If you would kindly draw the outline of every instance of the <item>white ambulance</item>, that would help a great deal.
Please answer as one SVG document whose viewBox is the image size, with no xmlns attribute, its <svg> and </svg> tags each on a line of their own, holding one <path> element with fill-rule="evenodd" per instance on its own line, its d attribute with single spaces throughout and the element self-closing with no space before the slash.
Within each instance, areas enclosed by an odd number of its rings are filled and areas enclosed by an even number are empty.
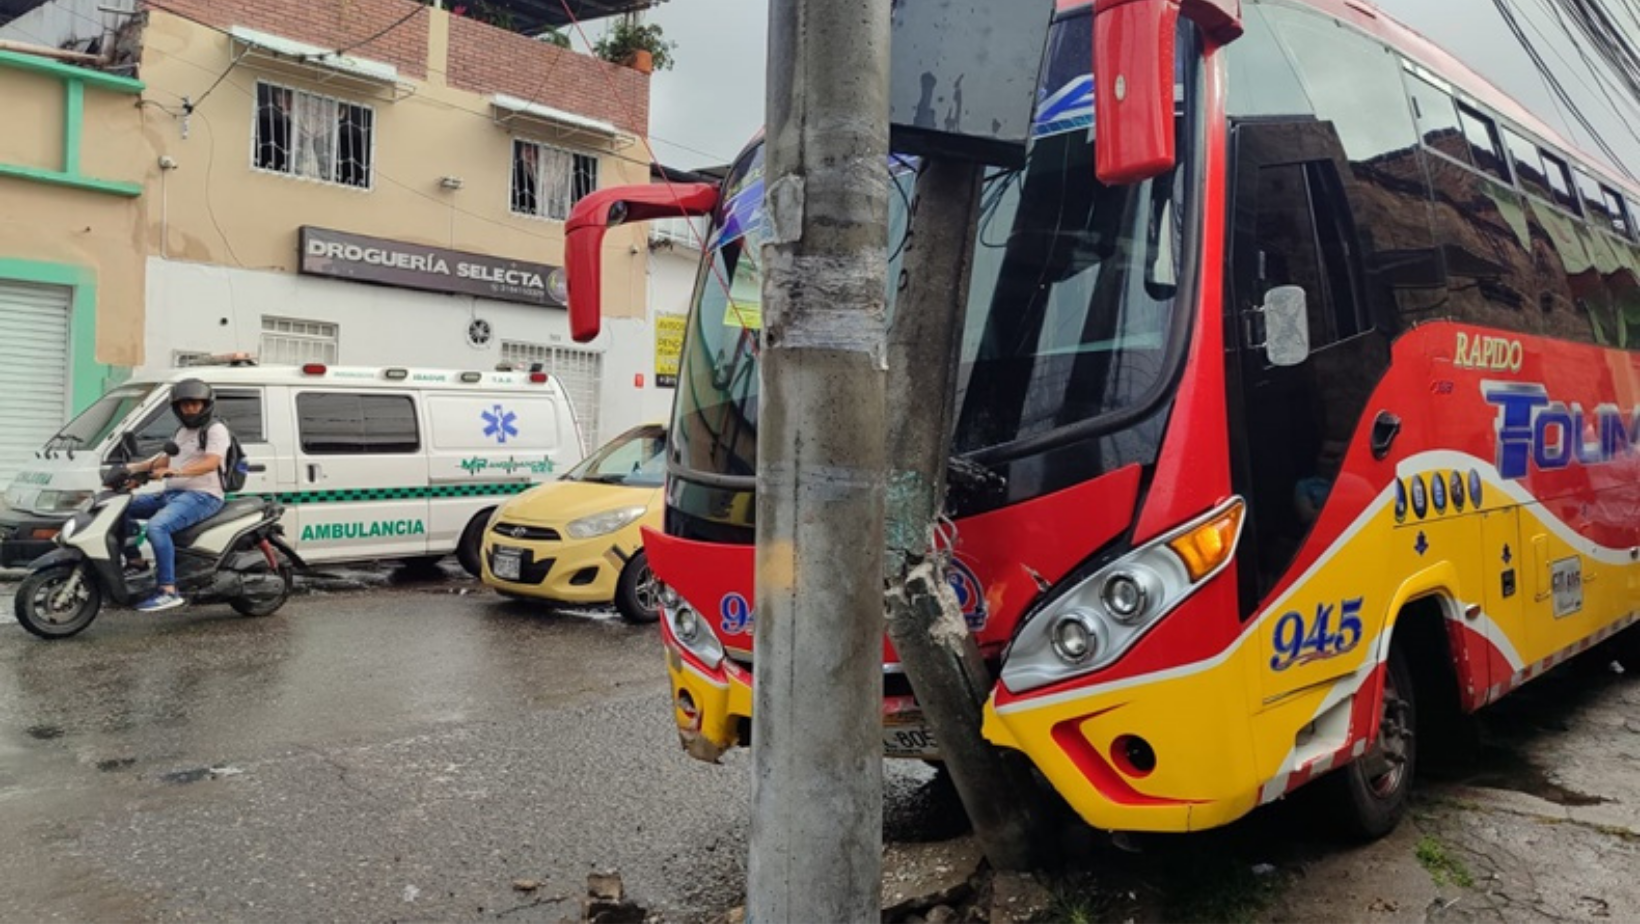
<svg viewBox="0 0 1640 924">
<path fill-rule="evenodd" d="M 393 559 L 429 561 L 454 552 L 471 573 L 479 573 L 478 551 L 490 513 L 505 499 L 572 468 L 584 454 L 573 407 L 562 385 L 541 369 L 480 371 L 304 366 L 260 366 L 238 356 L 215 365 L 193 366 L 134 378 L 114 388 L 61 429 L 16 476 L 0 505 L 0 566 L 21 566 L 47 551 L 64 518 L 100 486 L 99 467 L 124 460 L 123 436 L 135 433 L 139 458 L 157 453 L 179 426 L 169 408 L 170 384 L 186 378 L 201 378 L 216 390 L 216 415 L 236 433 L 252 469 L 242 493 L 273 497 L 285 505 L 285 538 L 308 563 Z"/>
</svg>

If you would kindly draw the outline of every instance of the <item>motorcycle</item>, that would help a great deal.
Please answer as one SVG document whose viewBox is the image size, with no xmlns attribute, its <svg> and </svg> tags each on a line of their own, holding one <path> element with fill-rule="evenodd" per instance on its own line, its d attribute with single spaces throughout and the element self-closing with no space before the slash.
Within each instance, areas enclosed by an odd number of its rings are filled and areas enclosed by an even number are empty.
<svg viewBox="0 0 1640 924">
<path fill-rule="evenodd" d="M 154 568 L 135 575 L 126 573 L 124 549 L 134 546 L 136 538 L 126 536 L 125 515 L 135 491 L 153 480 L 151 475 L 116 463 L 104 474 L 104 489 L 64 524 L 56 540 L 59 548 L 34 561 L 15 595 L 15 615 L 28 632 L 47 640 L 71 637 L 90 626 L 107 600 L 129 608 L 157 589 Z M 177 591 L 196 603 L 225 602 L 246 616 L 270 616 L 282 606 L 291 594 L 294 567 L 307 567 L 281 537 L 282 505 L 260 497 L 230 499 L 216 515 L 175 534 Z M 137 457 L 135 437 L 127 435 L 124 458 Z M 173 457 L 179 451 L 174 443 L 166 443 L 165 452 Z"/>
</svg>

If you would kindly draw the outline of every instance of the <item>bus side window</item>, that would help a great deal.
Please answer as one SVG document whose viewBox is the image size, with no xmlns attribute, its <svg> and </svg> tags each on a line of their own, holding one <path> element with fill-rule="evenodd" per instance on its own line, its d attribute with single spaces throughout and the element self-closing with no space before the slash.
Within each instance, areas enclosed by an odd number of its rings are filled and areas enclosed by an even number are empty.
<svg viewBox="0 0 1640 924">
<path fill-rule="evenodd" d="M 1300 286 L 1306 292 L 1312 351 L 1363 332 L 1368 326 L 1363 318 L 1351 267 L 1352 250 L 1350 229 L 1341 205 L 1342 189 L 1332 163 L 1321 161 L 1264 166 L 1258 180 L 1255 243 L 1257 258 L 1257 293 L 1286 285 Z"/>
</svg>

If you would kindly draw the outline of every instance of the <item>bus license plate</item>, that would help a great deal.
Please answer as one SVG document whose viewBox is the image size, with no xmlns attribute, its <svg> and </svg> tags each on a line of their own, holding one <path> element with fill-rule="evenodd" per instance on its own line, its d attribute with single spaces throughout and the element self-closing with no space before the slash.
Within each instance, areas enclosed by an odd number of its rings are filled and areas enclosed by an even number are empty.
<svg viewBox="0 0 1640 924">
<path fill-rule="evenodd" d="M 886 756 L 909 758 L 933 758 L 938 756 L 939 751 L 937 743 L 932 732 L 919 723 L 885 724 L 883 732 L 884 748 Z"/>
<path fill-rule="evenodd" d="M 497 548 L 492 563 L 492 571 L 498 579 L 513 581 L 518 581 L 521 577 L 522 550 L 503 548 Z"/>
</svg>

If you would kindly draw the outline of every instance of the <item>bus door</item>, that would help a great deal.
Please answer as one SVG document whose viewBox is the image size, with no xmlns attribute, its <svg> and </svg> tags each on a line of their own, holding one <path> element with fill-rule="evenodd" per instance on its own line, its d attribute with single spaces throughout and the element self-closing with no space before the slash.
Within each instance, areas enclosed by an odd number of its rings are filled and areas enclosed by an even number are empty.
<svg viewBox="0 0 1640 924">
<path fill-rule="evenodd" d="M 1481 569 L 1485 586 L 1482 603 L 1487 617 L 1485 634 L 1490 642 L 1502 652 L 1515 651 L 1518 657 L 1526 654 L 1521 648 L 1530 641 L 1526 621 L 1535 608 L 1528 599 L 1531 582 L 1522 578 L 1529 575 L 1534 551 L 1521 545 L 1520 507 L 1511 505 L 1484 511 L 1482 515 Z M 1485 680 L 1498 696 L 1504 691 L 1499 685 L 1508 680 L 1507 676 L 1491 676 Z M 1478 681 L 1481 677 L 1482 665 L 1471 664 Z"/>
<path fill-rule="evenodd" d="M 1232 296 L 1239 402 L 1233 409 L 1237 482 L 1249 505 L 1249 532 L 1244 536 L 1241 575 L 1244 613 L 1255 613 L 1293 568 L 1305 544 L 1330 541 L 1311 533 L 1338 484 L 1346 452 L 1362 421 L 1368 399 L 1389 361 L 1389 339 L 1376 330 L 1365 297 L 1356 231 L 1348 194 L 1349 165 L 1332 124 L 1313 120 L 1242 122 L 1234 126 Z M 1304 363 L 1281 367 L 1268 361 L 1261 308 L 1272 289 L 1294 285 L 1304 290 L 1311 351 Z M 1317 613 L 1337 613 L 1350 602 L 1370 597 L 1380 584 L 1378 555 L 1352 570 L 1351 586 L 1332 586 L 1328 600 L 1300 587 L 1287 601 L 1307 627 Z M 1352 669 L 1351 658 L 1333 658 L 1266 673 L 1266 701 Z M 1386 602 L 1365 599 L 1366 610 Z"/>
</svg>

